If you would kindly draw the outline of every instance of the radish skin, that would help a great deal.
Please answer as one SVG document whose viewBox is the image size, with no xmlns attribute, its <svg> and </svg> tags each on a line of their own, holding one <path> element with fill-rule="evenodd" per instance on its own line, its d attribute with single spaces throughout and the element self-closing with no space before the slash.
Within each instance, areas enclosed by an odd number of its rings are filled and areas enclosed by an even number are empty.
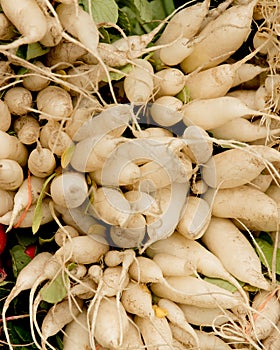
<svg viewBox="0 0 280 350">
<path fill-rule="evenodd" d="M 235 188 L 233 187 L 244 185 L 257 177 L 267 166 L 268 162 L 280 162 L 280 155 L 278 151 L 270 147 L 258 145 L 260 146 L 251 146 L 243 148 L 243 147 L 227 150 L 212 157 L 204 166 L 202 172 L 203 179 L 209 186 L 221 189 L 230 188 Z M 232 162 L 232 158 L 238 160 L 237 162 Z"/>
<path fill-rule="evenodd" d="M 15 190 L 19 188 L 23 182 L 24 178 L 23 171 L 21 167 L 15 160 L 7 159 L 0 159 L 0 188 L 4 190 L 11 190 L 11 191 Z"/>
<path fill-rule="evenodd" d="M 32 95 L 30 91 L 23 87 L 17 86 L 9 89 L 6 93 L 4 97 L 4 101 L 7 105 L 11 113 L 15 115 L 25 115 L 31 107 L 32 105 Z"/>
<path fill-rule="evenodd" d="M 262 340 L 268 337 L 274 328 L 273 325 L 276 325 L 279 320 L 280 316 L 280 306 L 279 301 L 276 295 L 270 295 L 270 293 L 264 291 L 260 291 L 253 299 L 252 307 L 259 312 L 255 315 L 256 317 L 254 321 L 254 326 L 250 330 L 251 335 L 258 340 Z M 263 305 L 264 301 L 266 303 Z"/>
<path fill-rule="evenodd" d="M 0 100 L 0 130 L 5 132 L 6 131 L 10 128 L 11 124 L 11 114 L 9 110 L 8 105 L 2 100 Z"/>
<path fill-rule="evenodd" d="M 158 303 L 158 306 L 163 309 L 167 311 L 167 315 L 166 316 L 169 321 L 173 324 L 179 327 L 187 332 L 193 337 L 195 346 L 199 346 L 199 341 L 197 336 L 194 330 L 187 321 L 183 312 L 177 304 L 167 299 L 160 299 Z"/>
<path fill-rule="evenodd" d="M 237 118 L 226 123 L 221 126 L 214 129 L 209 130 L 215 138 L 229 140 L 234 140 L 242 142 L 252 142 L 261 139 L 273 136 L 278 136 L 280 133 L 280 129 L 271 129 L 265 126 L 258 125 L 249 121 L 244 118 Z"/>
<path fill-rule="evenodd" d="M 45 178 L 52 174 L 56 167 L 56 160 L 52 151 L 47 148 L 42 148 L 39 144 L 37 147 L 30 152 L 28 159 L 28 168 L 33 175 L 37 177 L 44 178 Z"/>
<path fill-rule="evenodd" d="M 121 346 L 124 334 L 128 331 L 129 327 L 129 320 L 125 310 L 121 303 L 117 303 L 117 300 L 113 297 L 110 298 L 102 299 L 97 312 L 97 316 L 95 322 L 91 324 L 92 330 L 92 334 L 100 345 L 106 348 L 117 348 Z M 104 330 L 104 325 L 106 326 Z"/>
<path fill-rule="evenodd" d="M 49 260 L 52 256 L 52 254 L 48 252 L 42 252 L 35 256 L 20 272 L 17 277 L 16 284 L 10 292 L 4 303 L 2 311 L 3 327 L 7 341 L 9 345 L 9 349 L 13 349 L 11 342 L 10 344 L 10 339 L 7 327 L 6 313 L 13 299 L 17 297 L 22 291 L 27 290 L 32 288 L 34 284 L 37 280 L 42 274 L 44 270 L 44 267 Z"/>
<path fill-rule="evenodd" d="M 29 191 L 28 187 L 29 185 L 29 181 L 30 181 L 31 195 L 32 200 L 31 202 L 32 204 L 36 203 L 37 199 L 38 199 L 41 192 L 42 187 L 44 183 L 44 180 L 40 178 L 34 176 L 30 176 L 30 180 L 29 179 L 25 179 L 19 188 L 14 198 L 14 204 L 12 212 L 11 219 L 9 225 L 7 229 L 7 232 L 11 229 L 15 222 L 15 219 L 19 214 L 28 205 L 29 199 Z"/>
<path fill-rule="evenodd" d="M 148 350 L 156 349 L 157 350 L 168 350 L 172 349 L 172 335 L 168 321 L 165 317 L 161 318 L 155 317 L 151 319 L 137 316 L 134 319 L 134 321 L 139 328 L 143 338 L 145 344 Z"/>
<path fill-rule="evenodd" d="M 164 277 L 169 276 L 181 276 L 192 275 L 194 270 L 193 266 L 189 266 L 189 262 L 182 258 L 170 254 L 164 253 L 158 253 L 153 256 L 153 260 L 160 268 Z"/>
<path fill-rule="evenodd" d="M 149 290 L 146 285 L 133 282 L 130 282 L 122 293 L 121 302 L 125 310 L 129 313 L 136 315 L 140 317 L 150 318 L 154 316 L 154 311 L 152 305 L 152 296 Z"/>
<path fill-rule="evenodd" d="M 207 282 L 191 276 L 174 276 L 172 277 L 165 277 L 168 284 L 160 283 L 153 283 L 151 287 L 153 293 L 159 297 L 168 299 L 177 303 L 180 303 L 198 306 L 208 308 L 222 307 L 223 308 L 231 308 L 240 304 L 241 300 L 237 298 L 234 294 L 224 289 Z"/>
<path fill-rule="evenodd" d="M 251 26 L 253 11 L 253 9 L 257 1 L 258 0 L 254 0 L 245 5 L 233 6 L 225 11 L 215 19 L 208 24 L 199 34 L 197 42 L 194 46 L 193 52 L 181 63 L 181 67 L 184 72 L 191 72 L 198 68 L 204 69 L 213 67 L 226 60 L 234 52 L 240 47 L 247 38 L 251 30 Z M 220 46 L 215 45 L 218 41 Z"/>
<path fill-rule="evenodd" d="M 247 228 L 254 230 L 259 230 L 267 232 L 277 230 L 278 224 L 278 211 L 276 202 L 267 195 L 257 189 L 247 185 L 243 185 L 234 188 L 218 190 L 214 198 L 212 205 L 212 215 L 223 218 L 229 218 L 240 219 L 242 223 L 246 225 Z"/>
<path fill-rule="evenodd" d="M 67 325 L 65 328 L 65 333 L 63 337 L 63 349 L 66 350 L 87 350 L 91 347 L 90 346 L 89 332 L 87 328 L 87 315 L 86 310 L 84 310 L 80 313 L 79 313 L 77 317 L 69 323 Z"/>
<path fill-rule="evenodd" d="M 45 317 L 44 317 L 41 329 L 42 335 L 42 345 L 45 349 L 45 344 L 47 339 L 52 336 L 58 333 L 64 326 L 68 324 L 76 317 L 81 313 L 81 309 L 83 304 L 83 301 L 77 298 L 74 303 L 70 300 L 64 300 L 56 304 L 49 309 Z"/>
<path fill-rule="evenodd" d="M 49 207 L 50 199 L 46 198 L 42 200 L 41 211 L 42 215 L 41 219 L 40 224 L 43 225 L 52 221 L 53 221 L 53 217 Z M 31 228 L 33 224 L 34 213 L 36 206 L 36 204 L 32 204 L 29 208 L 23 220 L 20 224 L 17 225 L 17 227 L 22 228 Z M 0 223 L 4 224 L 5 225 L 9 225 L 12 215 L 12 210 L 0 217 Z M 22 210 L 21 212 L 19 212 L 15 219 L 15 222 L 19 222 L 18 221 L 23 212 Z"/>
<path fill-rule="evenodd" d="M 109 250 L 109 246 L 104 242 L 102 243 L 89 236 L 78 236 L 66 241 L 62 247 L 56 251 L 55 256 L 59 261 L 68 261 L 74 262 L 80 264 L 92 264 L 98 262 L 105 253 Z"/>
<path fill-rule="evenodd" d="M 183 122 L 188 126 L 195 125 L 204 129 L 205 130 L 210 130 L 218 127 L 234 119 L 242 117 L 246 115 L 260 115 L 264 114 L 259 111 L 252 110 L 249 108 L 237 98 L 229 96 L 220 97 L 211 99 L 201 99 L 192 101 L 182 107 L 183 118 Z"/>
<path fill-rule="evenodd" d="M 47 22 L 46 18 L 37 3 L 33 0 L 1 0 L 1 6 L 5 14 L 22 35 L 22 37 L 9 44 L 1 45 L 1 49 L 4 50 L 13 49 L 25 44 L 31 44 L 41 40 L 47 32 Z"/>
<path fill-rule="evenodd" d="M 88 195 L 88 187 L 84 175 L 79 173 L 71 172 L 64 172 L 64 173 L 54 178 L 52 182 L 51 181 L 50 192 L 51 196 L 55 204 L 69 208 L 75 208 L 81 205 L 86 199 Z"/>
<path fill-rule="evenodd" d="M 271 287 L 270 283 L 265 279 L 262 273 L 261 263 L 254 249 L 238 228 L 228 219 L 218 218 L 212 217 L 212 218 L 208 227 L 202 238 L 202 241 L 209 250 L 218 257 L 227 270 L 236 278 L 241 281 L 245 282 L 260 289 L 269 290 Z M 232 251 L 236 252 L 233 256 L 229 257 Z"/>
<path fill-rule="evenodd" d="M 233 313 L 228 310 L 222 310 L 219 308 L 205 308 L 198 306 L 183 304 L 178 304 L 184 313 L 187 321 L 192 325 L 209 327 L 214 325 L 219 326 L 231 320 L 237 321 L 238 319 Z"/>
<path fill-rule="evenodd" d="M 0 189 L 0 196 L 1 200 L 0 207 L 0 216 L 2 216 L 13 209 L 14 203 L 14 199 L 15 193 L 11 191 L 8 191 Z"/>
</svg>

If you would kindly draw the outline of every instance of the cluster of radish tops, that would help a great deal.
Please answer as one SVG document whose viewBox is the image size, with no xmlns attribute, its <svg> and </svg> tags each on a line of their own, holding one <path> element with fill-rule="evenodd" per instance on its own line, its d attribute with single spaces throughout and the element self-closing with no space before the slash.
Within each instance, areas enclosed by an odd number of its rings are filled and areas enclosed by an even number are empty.
<svg viewBox="0 0 280 350">
<path fill-rule="evenodd" d="M 30 290 L 29 307 L 30 330 L 35 345 L 40 349 L 56 349 L 49 338 L 63 330 L 63 349 L 147 349 L 151 350 L 188 349 L 212 350 L 243 349 L 280 349 L 280 311 L 277 260 L 280 194 L 279 179 L 280 154 L 277 148 L 279 133 L 280 6 L 276 0 L 226 0 L 213 10 L 208 0 L 179 9 L 147 35 L 125 37 L 110 44 L 101 42 L 97 25 L 76 0 L 1 0 L 0 29 L 1 76 L 0 125 L 0 222 L 7 230 L 30 227 L 35 235 L 41 225 L 54 221 L 59 225 L 55 237 L 57 252 L 40 252 L 19 273 L 15 286 L 5 301 L 2 313 L 3 328 L 8 346 L 12 349 L 6 317 L 10 303 L 24 290 Z M 37 59 L 25 60 L 16 54 L 20 45 L 38 45 L 49 49 Z M 259 235 L 264 232 L 273 244 L 273 258 L 269 262 L 260 246 Z M 253 23 L 256 28 L 252 40 L 252 51 L 237 60 L 234 55 L 251 34 Z M 51 305 L 42 323 L 37 321 L 37 312 L 42 300 Z M 15 75 L 13 69 L 24 68 L 24 74 Z M 109 104 L 104 94 L 111 95 Z"/>
</svg>

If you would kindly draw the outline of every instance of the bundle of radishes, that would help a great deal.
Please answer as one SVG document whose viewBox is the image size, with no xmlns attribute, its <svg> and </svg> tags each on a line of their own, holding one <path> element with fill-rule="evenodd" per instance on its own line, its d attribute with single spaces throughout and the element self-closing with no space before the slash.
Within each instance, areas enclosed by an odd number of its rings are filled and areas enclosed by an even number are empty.
<svg viewBox="0 0 280 350">
<path fill-rule="evenodd" d="M 0 0 L 2 6 L 0 33 L 1 72 L 0 129 L 0 221 L 8 234 L 28 227 L 34 234 L 47 223 L 55 222 L 58 228 L 55 234 L 56 252 L 39 252 L 20 272 L 14 287 L 6 299 L 2 311 L 3 330 L 9 349 L 13 349 L 6 317 L 11 303 L 21 292 L 29 290 L 29 315 L 31 336 L 37 349 L 56 349 L 52 338 L 57 334 L 63 334 L 63 349 L 140 349 L 161 350 L 174 349 L 225 350 L 230 349 L 275 350 L 280 348 L 279 257 L 278 239 L 280 192 L 279 179 L 280 87 L 280 6 L 276 0 L 226 0 L 213 9 L 209 0 L 180 7 L 147 34 L 127 36 L 119 26 L 113 26 L 123 37 L 110 43 L 102 41 L 99 29 L 103 24 L 94 22 L 89 0 L 87 10 L 75 0 Z M 43 301 L 49 310 L 41 321 L 37 317 Z M 19 54 L 24 46 L 25 57 Z"/>
</svg>

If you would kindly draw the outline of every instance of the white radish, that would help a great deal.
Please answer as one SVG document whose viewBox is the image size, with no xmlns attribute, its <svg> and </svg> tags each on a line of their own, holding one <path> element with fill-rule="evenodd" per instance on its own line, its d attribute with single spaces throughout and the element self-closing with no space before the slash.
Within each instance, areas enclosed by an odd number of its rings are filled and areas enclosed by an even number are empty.
<svg viewBox="0 0 280 350">
<path fill-rule="evenodd" d="M 34 43 L 42 39 L 45 34 L 47 30 L 47 23 L 46 18 L 35 0 L 1 0 L 1 6 L 5 14 L 12 23 L 18 30 L 23 36 L 9 44 L 1 45 L 1 50 L 6 50 L 16 48 L 21 45 Z"/>
<path fill-rule="evenodd" d="M 192 240 L 188 239 L 177 232 L 174 232 L 172 235 L 164 240 L 161 240 L 152 244 L 147 250 L 148 256 L 152 257 L 157 254 L 162 253 L 171 254 L 176 256 L 185 260 L 190 271 L 193 270 L 193 273 L 201 273 L 209 277 L 224 279 L 230 282 L 234 285 L 239 289 L 240 289 L 239 283 L 228 273 L 218 258 L 208 250 L 202 246 L 199 242 Z"/>
<path fill-rule="evenodd" d="M 3 40 L 9 40 L 14 38 L 16 34 L 14 25 L 8 20 L 7 16 L 3 13 L 1 13 L 0 16 L 0 39 Z"/>
<path fill-rule="evenodd" d="M 121 302 L 126 312 L 142 317 L 150 318 L 154 316 L 154 311 L 152 305 L 152 296 L 150 291 L 145 284 L 141 284 L 137 283 L 131 281 L 123 291 L 121 298 Z"/>
<path fill-rule="evenodd" d="M 206 14 L 207 14 L 210 2 L 207 0 L 200 3 L 194 4 L 183 9 L 176 13 L 167 25 L 161 36 L 155 44 L 162 45 L 166 45 L 163 47 L 159 50 L 159 56 L 161 61 L 165 64 L 173 66 L 178 64 L 191 53 L 192 49 L 188 42 L 198 31 Z"/>
<path fill-rule="evenodd" d="M 169 96 L 174 96 L 177 94 L 184 88 L 185 84 L 185 77 L 184 75 L 179 69 L 175 68 L 168 68 L 158 71 L 154 76 L 154 88 L 156 92 L 157 90 L 157 97 L 171 95 Z"/>
<path fill-rule="evenodd" d="M 98 242 L 100 241 L 94 239 L 94 237 L 88 236 L 78 236 L 71 239 L 67 240 L 63 246 L 56 251 L 55 256 L 58 261 L 68 261 L 74 262 L 80 264 L 92 264 L 99 261 L 104 254 L 109 250 L 108 244 L 103 239 L 103 242 Z"/>
<path fill-rule="evenodd" d="M 24 179 L 23 171 L 21 167 L 15 160 L 7 159 L 1 159 L 0 162 L 0 188 L 4 190 L 15 190 L 20 187 Z"/>
<path fill-rule="evenodd" d="M 13 209 L 14 201 L 14 197 L 15 193 L 11 191 L 8 191 L 0 189 L 0 196 L 1 200 L 0 207 L 0 216 L 2 216 Z"/>
<path fill-rule="evenodd" d="M 102 346 L 108 348 L 117 348 L 121 346 L 124 335 L 129 329 L 129 320 L 125 310 L 121 303 L 120 303 L 113 297 L 109 298 L 103 298 L 100 303 L 95 320 L 91 320 L 91 336 L 95 335 L 94 336 L 98 343 Z M 104 329 L 104 324 L 106 326 Z"/>
<path fill-rule="evenodd" d="M 112 241 L 111 245 L 112 244 L 118 247 L 123 248 L 136 248 L 134 247 L 140 248 L 143 244 L 146 232 L 146 219 L 142 214 L 138 213 L 133 213 L 134 209 L 132 209 L 132 214 L 129 216 L 128 220 L 123 227 L 117 226 L 111 226 L 110 231 L 110 237 Z"/>
<path fill-rule="evenodd" d="M 165 317 L 160 318 L 156 317 L 152 318 L 152 319 L 135 316 L 134 321 L 139 328 L 143 338 L 145 344 L 147 349 L 168 350 L 172 349 L 172 335 L 168 321 Z"/>
<path fill-rule="evenodd" d="M 42 147 L 47 148 L 49 147 L 49 139 L 51 136 L 53 134 L 60 130 L 61 126 L 59 122 L 53 120 L 49 120 L 46 124 L 41 127 L 40 136 L 40 143 Z"/>
<path fill-rule="evenodd" d="M 178 257 L 170 254 L 164 253 L 158 253 L 153 256 L 153 260 L 160 268 L 164 277 L 169 276 L 181 276 L 192 275 L 193 273 L 193 266 L 188 266 L 189 264 L 190 263 L 181 257 Z"/>
<path fill-rule="evenodd" d="M 90 348 L 90 344 L 89 333 L 87 326 L 87 315 L 86 310 L 83 310 L 82 312 L 78 314 L 76 318 L 66 325 L 65 330 L 65 332 L 63 338 L 63 346 L 64 350 L 74 350 L 78 349 L 82 350 L 86 350 Z"/>
<path fill-rule="evenodd" d="M 55 120 L 59 121 L 69 118 L 73 110 L 72 100 L 70 94 L 64 89 L 60 87 L 56 86 L 49 86 L 39 92 L 36 99 L 37 107 L 41 114 L 41 119 Z"/>
<path fill-rule="evenodd" d="M 280 306 L 279 301 L 277 297 L 274 292 L 259 291 L 255 296 L 252 303 L 252 307 L 257 311 L 254 315 L 254 324 L 250 328 L 250 333 L 255 339 L 260 340 L 267 338 L 279 320 L 280 310 Z"/>
<path fill-rule="evenodd" d="M 58 229 L 55 233 L 54 237 L 56 244 L 60 247 L 64 245 L 67 239 L 70 239 L 79 236 L 79 232 L 73 227 L 69 225 L 65 225 L 63 226 L 58 228 Z"/>
<path fill-rule="evenodd" d="M 94 200 L 92 204 L 92 207 L 100 219 L 107 223 L 111 225 L 117 225 L 121 227 L 124 227 L 131 215 L 130 205 L 121 192 L 112 188 L 99 187 L 94 194 Z"/>
<path fill-rule="evenodd" d="M 202 198 L 193 196 L 189 196 L 183 209 L 181 217 L 176 228 L 179 233 L 186 237 L 190 239 L 197 239 L 203 236 L 209 224 L 211 217 L 211 210 L 207 202 Z"/>
<path fill-rule="evenodd" d="M 234 52 L 240 47 L 250 34 L 253 11 L 256 1 L 255 0 L 245 5 L 233 6 L 228 9 L 207 25 L 204 28 L 199 34 L 197 42 L 194 46 L 194 51 L 180 64 L 184 72 L 191 72 L 198 68 L 206 69 L 207 68 L 213 67 L 226 60 Z M 217 46 L 217 41 L 220 44 Z"/>
<path fill-rule="evenodd" d="M 62 157 L 65 151 L 66 153 L 67 149 L 71 148 L 73 145 L 71 138 L 69 136 L 65 131 L 57 130 L 58 131 L 53 131 L 51 135 L 49 135 L 48 146 L 48 147 L 53 153 L 59 157 Z"/>
<path fill-rule="evenodd" d="M 17 86 L 9 89 L 6 93 L 4 97 L 4 100 L 8 107 L 11 113 L 15 115 L 22 115 L 26 114 L 31 107 L 32 105 L 32 95 L 30 91 L 23 87 Z"/>
<path fill-rule="evenodd" d="M 29 208 L 25 214 L 24 210 L 18 213 L 17 217 L 15 218 L 16 226 L 20 228 L 31 228 L 33 224 L 34 219 L 34 215 L 36 207 L 36 204 L 32 204 Z M 50 202 L 50 198 L 47 198 L 43 199 L 42 204 L 40 207 L 41 215 L 42 215 L 40 219 L 40 225 L 43 225 L 52 221 L 53 221 L 53 217 L 49 207 Z M 4 224 L 5 225 L 9 225 L 10 221 L 12 217 L 12 210 L 0 217 L 0 223 Z M 23 213 L 24 217 L 22 221 L 21 220 Z"/>
<path fill-rule="evenodd" d="M 254 179 L 267 167 L 268 162 L 276 162 L 280 160 L 280 155 L 278 151 L 270 147 L 258 145 L 260 146 L 256 146 L 242 147 L 228 150 L 213 156 L 205 165 L 202 172 L 203 179 L 209 186 L 221 189 L 234 187 L 243 185 Z M 237 162 L 232 162 L 232 158 L 238 160 Z"/>
<path fill-rule="evenodd" d="M 31 69 L 27 74 L 23 76 L 22 81 L 23 86 L 30 91 L 40 91 L 47 87 L 49 85 L 50 81 L 49 79 L 36 72 L 36 70 L 32 71 Z M 33 63 L 34 66 L 39 68 L 41 69 L 45 69 L 47 70 L 46 66 L 40 61 L 37 61 Z"/>
<path fill-rule="evenodd" d="M 186 146 L 182 151 L 191 159 L 193 163 L 199 164 L 204 163 L 208 161 L 212 155 L 213 151 L 213 144 L 209 137 L 208 133 L 201 127 L 192 125 L 187 127 L 184 132 L 182 136 L 185 141 L 186 139 Z"/>
<path fill-rule="evenodd" d="M 102 112 L 85 122 L 77 131 L 73 137 L 73 141 L 80 141 L 90 137 L 100 136 L 104 136 L 108 134 L 114 137 L 120 137 L 126 129 L 133 115 L 131 107 L 127 105 L 118 105 L 114 106 L 110 106 L 106 109 L 102 110 Z"/>
<path fill-rule="evenodd" d="M 86 180 L 83 174 L 78 173 L 74 172 L 65 172 L 53 179 L 52 183 L 51 181 L 50 193 L 53 200 L 56 204 L 69 208 L 75 208 L 81 205 L 85 201 L 88 196 L 88 189 L 87 185 Z"/>
<path fill-rule="evenodd" d="M 235 90 L 228 92 L 226 96 L 236 97 L 237 98 L 247 105 L 250 108 L 254 110 L 258 109 L 258 108 L 255 102 L 256 90 L 251 89 L 247 90 L 242 89 L 239 89 Z M 242 117 L 245 118 L 246 118 L 246 116 Z"/>
<path fill-rule="evenodd" d="M 0 130 L 5 132 L 6 131 L 10 128 L 11 124 L 11 114 L 9 110 L 8 105 L 2 100 L 0 100 Z"/>
<path fill-rule="evenodd" d="M 47 148 L 43 148 L 38 144 L 36 148 L 31 151 L 28 158 L 28 168 L 33 175 L 42 178 L 49 177 L 47 176 L 51 175 L 56 167 L 56 160 L 52 151 Z"/>
<path fill-rule="evenodd" d="M 213 67 L 200 72 L 190 74 L 186 76 L 186 85 L 190 92 L 190 98 L 195 99 L 215 98 L 224 96 L 233 86 L 241 84 L 243 82 L 251 79 L 265 70 L 264 68 L 243 63 L 257 53 L 254 52 L 243 58 L 243 59 L 232 64 L 224 64 Z"/>
<path fill-rule="evenodd" d="M 182 101 L 177 98 L 173 96 L 162 96 L 158 98 L 157 98 L 152 105 L 150 111 L 152 117 L 155 122 L 161 126 L 166 127 L 171 126 L 181 121 L 183 117 L 182 112 L 181 114 L 181 109 L 183 105 Z"/>
<path fill-rule="evenodd" d="M 46 17 L 47 25 L 47 29 L 46 33 L 40 41 L 41 44 L 46 47 L 52 47 L 58 45 L 59 43 L 62 39 L 62 29 L 61 25 L 58 20 L 54 17 L 53 17 L 49 15 L 47 16 Z"/>
<path fill-rule="evenodd" d="M 243 185 L 234 188 L 218 190 L 214 198 L 212 205 L 212 214 L 218 217 L 239 219 L 248 228 L 253 230 L 272 231 L 277 230 L 278 224 L 278 211 L 276 202 L 267 195 L 257 189 L 247 185 Z"/>
<path fill-rule="evenodd" d="M 2 311 L 3 325 L 3 329 L 10 349 L 14 348 L 10 343 L 10 339 L 9 334 L 7 328 L 6 313 L 13 299 L 17 297 L 22 291 L 27 290 L 32 288 L 34 284 L 37 280 L 43 273 L 45 264 L 47 263 L 52 256 L 52 254 L 48 252 L 42 252 L 35 256 L 20 272 L 17 277 L 15 286 L 13 288 L 10 292 L 8 296 L 5 300 Z"/>
<path fill-rule="evenodd" d="M 17 134 L 18 140 L 24 144 L 29 145 L 30 145 L 34 143 L 39 139 L 40 129 L 40 125 L 37 119 L 30 115 L 19 116 L 14 122 L 13 125 L 14 130 Z"/>
<path fill-rule="evenodd" d="M 280 129 L 271 129 L 265 126 L 258 125 L 249 121 L 244 118 L 237 118 L 226 123 L 214 129 L 209 130 L 214 137 L 220 139 L 230 140 L 234 140 L 242 142 L 251 142 L 268 137 L 280 135 Z"/>
<path fill-rule="evenodd" d="M 30 176 L 30 178 L 25 179 L 17 191 L 14 198 L 14 205 L 12 211 L 11 219 L 8 227 L 7 230 L 8 231 L 11 229 L 15 222 L 15 218 L 19 215 L 19 213 L 27 207 L 27 205 L 36 203 L 36 202 L 39 197 L 44 183 L 44 179 L 33 176 Z"/>
<path fill-rule="evenodd" d="M 237 70 L 231 87 L 233 87 L 237 86 L 254 78 L 261 73 L 267 70 L 266 69 L 266 68 L 258 66 L 248 63 L 243 63 Z"/>
<path fill-rule="evenodd" d="M 231 308 L 240 304 L 241 300 L 232 293 L 222 288 L 216 286 L 210 283 L 192 276 L 176 276 L 171 277 L 166 277 L 167 284 L 165 283 L 153 283 L 151 286 L 152 292 L 159 297 L 168 299 L 178 303 L 188 304 L 208 308 L 218 307 L 227 308 Z"/>
<path fill-rule="evenodd" d="M 153 75 L 153 68 L 151 64 L 147 61 L 143 59 L 137 59 L 133 61 L 135 65 L 125 78 L 124 81 L 124 90 L 127 97 L 130 102 L 138 103 L 142 102 L 147 102 L 150 98 L 152 94 L 154 88 Z"/>
<path fill-rule="evenodd" d="M 221 310 L 219 307 L 215 308 L 205 308 L 198 306 L 183 304 L 178 304 L 184 313 L 187 321 L 192 325 L 203 326 L 214 326 L 212 325 L 218 326 L 226 323 L 232 320 L 236 321 L 237 317 L 233 313 L 228 310 Z"/>
<path fill-rule="evenodd" d="M 121 347 L 126 349 L 128 350 L 132 350 L 136 348 L 139 349 L 144 347 L 144 346 L 140 331 L 139 330 L 134 323 L 130 322 L 129 321 L 128 329 L 127 333 L 124 334 L 123 341 L 121 345 Z"/>
<path fill-rule="evenodd" d="M 211 349 L 220 350 L 229 350 L 231 349 L 230 345 L 229 345 L 220 338 L 218 337 L 214 334 L 203 331 L 200 331 L 196 330 L 195 332 L 198 338 L 201 350 L 213 350 Z"/>
<path fill-rule="evenodd" d="M 58 333 L 64 326 L 68 324 L 76 317 L 81 313 L 82 309 L 83 301 L 79 299 L 74 299 L 74 301 L 66 299 L 52 306 L 48 311 L 46 315 L 43 320 L 41 329 L 42 343 L 41 343 L 44 350 L 47 339 L 52 336 Z"/>
<path fill-rule="evenodd" d="M 210 130 L 218 127 L 234 119 L 248 115 L 264 115 L 259 111 L 253 110 L 248 107 L 237 98 L 229 96 L 220 97 L 211 99 L 201 99 L 192 101 L 182 107 L 183 118 L 183 122 L 188 126 L 193 125 L 199 126 L 205 130 Z"/>
<path fill-rule="evenodd" d="M 158 306 L 163 309 L 166 310 L 167 314 L 166 316 L 169 321 L 173 324 L 181 328 L 187 332 L 194 338 L 194 342 L 196 346 L 199 346 L 199 341 L 197 336 L 194 330 L 189 324 L 186 319 L 184 313 L 177 304 L 167 299 L 160 299 L 158 302 Z"/>
<path fill-rule="evenodd" d="M 270 283 L 263 277 L 261 263 L 254 249 L 239 229 L 228 219 L 218 218 L 212 217 L 212 218 L 208 227 L 202 238 L 202 241 L 209 250 L 218 257 L 227 270 L 229 272 L 236 278 L 253 286 L 266 290 L 270 290 Z M 230 255 L 234 250 L 235 254 Z"/>
</svg>

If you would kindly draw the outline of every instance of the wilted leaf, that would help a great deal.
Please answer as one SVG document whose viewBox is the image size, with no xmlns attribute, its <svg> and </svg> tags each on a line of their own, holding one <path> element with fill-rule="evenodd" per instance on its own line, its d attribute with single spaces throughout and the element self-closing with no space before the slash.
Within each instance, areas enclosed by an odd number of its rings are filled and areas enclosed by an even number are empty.
<svg viewBox="0 0 280 350">
<path fill-rule="evenodd" d="M 215 278 L 205 277 L 204 280 L 205 281 L 213 284 L 219 287 L 229 291 L 231 292 L 235 292 L 237 289 L 236 287 L 229 282 L 221 279 Z M 243 282 L 239 282 L 242 287 L 244 284 Z"/>
<path fill-rule="evenodd" d="M 38 230 L 40 226 L 42 218 L 42 202 L 45 191 L 49 183 L 56 175 L 56 173 L 50 175 L 44 183 L 38 199 L 37 202 L 34 213 L 33 217 L 32 230 L 33 234 L 35 234 Z"/>
<path fill-rule="evenodd" d="M 57 303 L 63 300 L 67 294 L 67 287 L 69 287 L 69 280 L 68 275 L 65 275 L 59 274 L 56 278 L 43 287 L 40 292 L 42 300 L 43 300 L 49 303 Z"/>
<path fill-rule="evenodd" d="M 270 244 L 265 240 L 258 238 L 257 237 L 256 241 L 259 247 L 262 251 L 269 265 L 270 269 L 272 268 L 273 251 L 274 249 L 273 245 Z M 277 247 L 276 263 L 275 272 L 278 274 L 280 274 L 280 249 L 278 248 Z M 266 264 L 265 260 L 257 248 L 257 252 L 261 261 L 264 266 L 266 266 Z"/>
<path fill-rule="evenodd" d="M 11 248 L 10 252 L 12 259 L 12 265 L 14 276 L 17 277 L 19 273 L 31 260 L 31 258 L 27 255 L 25 253 L 25 247 L 24 247 L 20 245 L 16 245 Z"/>
</svg>

